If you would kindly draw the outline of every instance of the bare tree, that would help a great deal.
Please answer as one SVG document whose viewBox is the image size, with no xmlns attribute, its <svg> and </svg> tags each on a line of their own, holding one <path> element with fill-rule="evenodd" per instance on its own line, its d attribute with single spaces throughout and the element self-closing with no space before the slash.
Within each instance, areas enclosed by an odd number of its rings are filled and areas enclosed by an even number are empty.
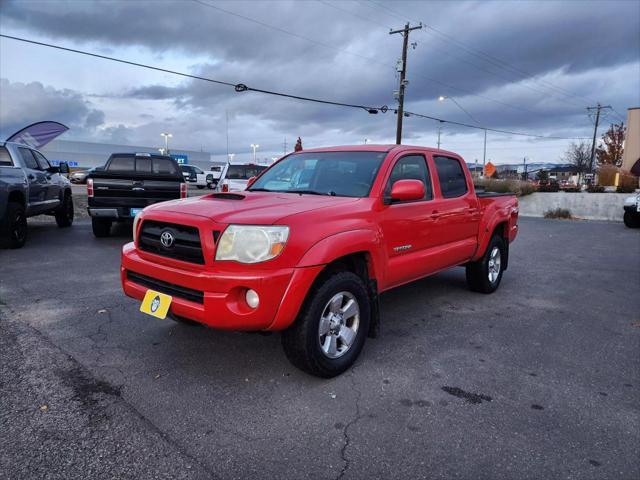
<svg viewBox="0 0 640 480">
<path fill-rule="evenodd" d="M 564 156 L 564 161 L 574 166 L 579 176 L 588 171 L 591 157 L 591 147 L 589 143 L 585 141 L 581 141 L 579 142 L 572 142 Z"/>
</svg>

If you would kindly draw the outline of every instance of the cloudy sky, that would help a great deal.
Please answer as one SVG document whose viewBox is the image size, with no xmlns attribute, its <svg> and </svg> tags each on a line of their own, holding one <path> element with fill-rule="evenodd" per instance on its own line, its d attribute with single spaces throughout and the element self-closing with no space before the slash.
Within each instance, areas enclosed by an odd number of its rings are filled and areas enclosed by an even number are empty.
<svg viewBox="0 0 640 480">
<path fill-rule="evenodd" d="M 181 0 L 177 1 L 26 1 L 0 0 L 0 33 L 65 46 L 248 86 L 349 103 L 395 106 L 393 91 L 398 87 L 395 66 L 401 50 L 402 37 L 387 33 L 408 21 L 425 24 L 423 30 L 412 32 L 410 41 L 418 43 L 409 53 L 406 109 L 445 119 L 520 132 L 566 137 L 591 137 L 594 128 L 585 108 L 599 102 L 613 106 L 604 119 L 605 126 L 626 117 L 626 108 L 640 106 L 640 1 L 609 1 L 453 2 L 360 0 L 252 1 Z M 233 88 L 4 39 L 0 39 L 0 138 L 35 120 L 58 120 L 72 128 L 63 138 L 161 147 L 160 132 L 171 131 L 175 147 L 209 151 L 224 158 L 227 149 L 226 128 L 228 116 L 229 149 L 239 159 L 249 159 L 250 143 L 258 143 L 263 156 L 282 154 L 284 138 L 290 147 L 300 135 L 306 147 L 370 142 L 391 144 L 395 139 L 395 115 L 390 111 L 384 115 L 269 96 L 253 92 L 235 93 Z M 571 141 L 527 138 L 489 132 L 487 158 L 495 162 L 558 161 Z M 469 161 L 482 160 L 483 132 L 444 124 L 441 147 L 461 153 Z M 430 120 L 406 117 L 404 144 L 436 145 L 438 124 Z M 438 101 L 440 94 L 454 99 L 469 115 L 452 100 Z"/>
</svg>

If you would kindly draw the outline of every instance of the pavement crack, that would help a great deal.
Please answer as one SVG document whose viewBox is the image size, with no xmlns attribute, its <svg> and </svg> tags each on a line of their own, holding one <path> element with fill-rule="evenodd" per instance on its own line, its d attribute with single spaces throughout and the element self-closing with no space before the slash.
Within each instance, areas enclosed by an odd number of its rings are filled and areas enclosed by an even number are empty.
<svg viewBox="0 0 640 480">
<path fill-rule="evenodd" d="M 350 377 L 352 382 L 353 389 L 357 393 L 355 405 L 356 405 L 356 412 L 354 418 L 347 423 L 342 430 L 344 441 L 344 443 L 341 449 L 341 458 L 344 464 L 336 479 L 337 480 L 341 480 L 346 474 L 351 464 L 351 462 L 347 455 L 347 449 L 352 443 L 352 439 L 349 434 L 349 429 L 359 421 L 364 415 L 361 414 L 360 402 L 362 394 L 362 392 L 357 388 L 354 374 L 355 366 L 352 369 Z"/>
</svg>

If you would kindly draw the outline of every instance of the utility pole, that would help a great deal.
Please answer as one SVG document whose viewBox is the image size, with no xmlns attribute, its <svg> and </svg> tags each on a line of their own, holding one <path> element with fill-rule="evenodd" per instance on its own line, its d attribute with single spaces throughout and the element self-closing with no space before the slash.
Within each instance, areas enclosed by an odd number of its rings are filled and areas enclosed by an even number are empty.
<svg viewBox="0 0 640 480">
<path fill-rule="evenodd" d="M 441 135 L 442 125 L 442 121 L 439 121 L 438 130 L 437 148 L 439 151 L 441 144 Z"/>
<path fill-rule="evenodd" d="M 598 103 L 596 107 L 587 107 L 587 110 L 590 112 L 595 109 L 596 113 L 594 131 L 592 143 L 591 153 L 589 167 L 589 173 L 593 173 L 593 168 L 595 156 L 596 140 L 600 117 L 601 110 L 606 109 L 612 109 L 612 107 L 607 105 L 608 106 L 603 106 Z"/>
<path fill-rule="evenodd" d="M 483 161 L 483 166 L 482 175 L 480 176 L 484 177 L 484 173 L 486 164 L 486 156 L 487 136 L 487 131 L 488 130 L 484 129 L 484 142 Z"/>
<path fill-rule="evenodd" d="M 283 154 L 286 155 L 287 151 L 287 144 L 286 137 L 284 137 L 283 146 Z"/>
<path fill-rule="evenodd" d="M 406 23 L 404 28 L 400 30 L 391 30 L 388 34 L 397 34 L 399 33 L 403 35 L 403 46 L 400 75 L 400 80 L 398 100 L 397 121 L 396 144 L 400 144 L 402 137 L 402 128 L 404 112 L 404 97 L 406 82 L 406 73 L 407 53 L 409 34 L 412 30 L 422 29 L 422 24 L 411 28 L 409 23 Z"/>
</svg>

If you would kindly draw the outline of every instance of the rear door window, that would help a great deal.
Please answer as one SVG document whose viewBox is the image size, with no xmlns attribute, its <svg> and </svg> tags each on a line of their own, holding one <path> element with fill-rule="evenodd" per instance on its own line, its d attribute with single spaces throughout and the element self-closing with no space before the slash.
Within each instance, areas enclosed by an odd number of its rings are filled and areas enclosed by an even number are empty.
<svg viewBox="0 0 640 480">
<path fill-rule="evenodd" d="M 5 147 L 0 147 L 0 166 L 13 166 L 13 162 L 11 157 L 8 151 Z"/>
<path fill-rule="evenodd" d="M 468 192 L 466 180 L 463 168 L 459 160 L 447 157 L 439 156 L 435 156 L 434 159 L 443 198 L 453 198 L 462 196 Z"/>
<path fill-rule="evenodd" d="M 39 169 L 38 164 L 30 149 L 22 147 L 19 147 L 19 151 L 22 159 L 24 163 L 27 168 L 37 170 Z"/>
<path fill-rule="evenodd" d="M 113 156 L 109 165 L 108 170 L 116 172 L 134 172 L 134 156 Z"/>
</svg>

